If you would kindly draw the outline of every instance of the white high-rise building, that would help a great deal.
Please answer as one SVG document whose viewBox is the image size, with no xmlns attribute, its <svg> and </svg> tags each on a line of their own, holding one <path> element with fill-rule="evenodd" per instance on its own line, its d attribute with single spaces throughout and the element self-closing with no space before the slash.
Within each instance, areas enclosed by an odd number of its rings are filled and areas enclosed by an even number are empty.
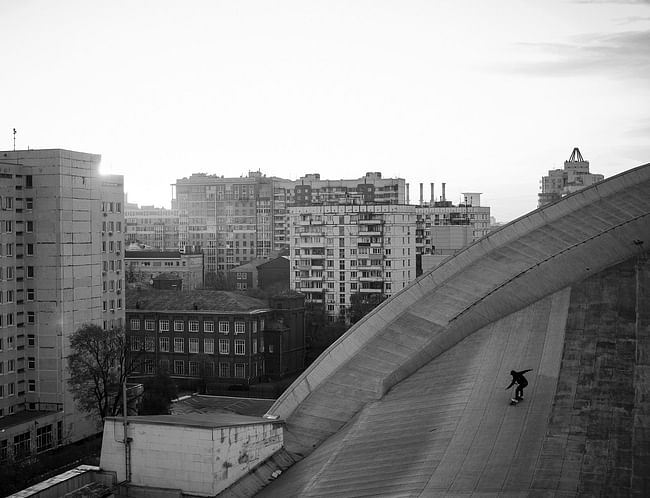
<svg viewBox="0 0 650 498">
<path fill-rule="evenodd" d="M 96 421 L 79 412 L 67 388 L 67 360 L 70 335 L 84 324 L 91 323 L 107 328 L 123 325 L 124 316 L 123 232 L 125 228 L 122 207 L 124 192 L 122 175 L 99 175 L 100 156 L 58 149 L 0 152 L 0 401 L 0 460 L 12 455 L 20 458 L 80 439 L 96 432 Z"/>
<path fill-rule="evenodd" d="M 347 319 L 353 293 L 378 294 L 387 297 L 400 290 L 416 277 L 416 246 L 415 241 L 416 207 L 402 204 L 348 204 L 294 207 L 289 208 L 291 288 L 306 294 L 306 302 L 321 304 L 330 320 Z"/>
</svg>

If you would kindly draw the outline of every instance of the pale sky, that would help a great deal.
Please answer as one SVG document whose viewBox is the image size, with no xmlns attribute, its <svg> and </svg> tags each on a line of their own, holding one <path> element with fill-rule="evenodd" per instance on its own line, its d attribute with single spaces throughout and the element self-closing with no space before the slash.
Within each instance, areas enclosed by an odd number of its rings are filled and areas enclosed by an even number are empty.
<svg viewBox="0 0 650 498">
<path fill-rule="evenodd" d="M 17 128 L 16 148 L 64 148 L 102 155 L 102 171 L 124 175 L 129 201 L 142 205 L 171 206 L 171 183 L 197 172 L 235 177 L 253 171 L 294 180 L 310 172 L 331 179 L 362 177 L 367 171 L 380 171 L 386 177 L 402 177 L 410 184 L 411 203 L 419 202 L 419 182 L 425 183 L 425 200 L 429 200 L 429 183 L 447 184 L 447 199 L 457 203 L 461 192 L 483 192 L 482 205 L 489 205 L 498 221 L 507 222 L 536 208 L 540 177 L 561 166 L 577 145 L 593 171 L 608 177 L 650 161 L 650 1 L 369 0 L 139 1 L 0 0 L 0 151 L 13 149 L 13 128 Z"/>
</svg>

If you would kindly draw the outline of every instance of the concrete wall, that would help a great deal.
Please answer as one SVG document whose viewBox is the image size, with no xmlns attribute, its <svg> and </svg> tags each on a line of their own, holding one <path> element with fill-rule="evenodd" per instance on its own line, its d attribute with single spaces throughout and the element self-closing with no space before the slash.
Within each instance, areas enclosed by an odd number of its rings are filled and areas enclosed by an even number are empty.
<svg viewBox="0 0 650 498">
<path fill-rule="evenodd" d="M 179 424 L 174 425 L 140 422 L 133 418 L 129 425 L 128 434 L 131 439 L 131 483 L 136 486 L 180 489 L 186 494 L 214 495 L 232 484 L 283 446 L 282 428 L 279 424 L 265 423 L 217 427 L 207 427 L 203 425 Z M 117 472 L 118 481 L 125 481 L 125 460 L 122 421 L 118 419 L 107 419 L 105 423 L 101 459 L 101 469 Z"/>
</svg>

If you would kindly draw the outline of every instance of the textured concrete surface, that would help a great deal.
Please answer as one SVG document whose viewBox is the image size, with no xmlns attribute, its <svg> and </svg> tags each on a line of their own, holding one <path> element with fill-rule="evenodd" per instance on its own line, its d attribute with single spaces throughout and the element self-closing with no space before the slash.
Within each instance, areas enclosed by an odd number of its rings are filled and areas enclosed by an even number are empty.
<svg viewBox="0 0 650 498">
<path fill-rule="evenodd" d="M 650 348 L 650 264 L 646 258 L 635 258 L 561 291 L 477 331 L 392 388 L 382 399 L 366 405 L 348 424 L 261 491 L 258 496 L 313 497 L 376 496 L 648 496 L 650 491 L 650 434 L 648 364 Z M 531 368 L 524 401 L 516 406 L 509 406 L 510 391 L 503 390 L 509 382 L 509 370 Z"/>
</svg>

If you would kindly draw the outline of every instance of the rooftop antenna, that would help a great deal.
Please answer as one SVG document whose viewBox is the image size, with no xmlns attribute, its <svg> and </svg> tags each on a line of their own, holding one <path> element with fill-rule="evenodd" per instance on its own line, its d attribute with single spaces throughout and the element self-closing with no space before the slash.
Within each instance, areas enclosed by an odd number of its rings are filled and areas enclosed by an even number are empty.
<svg viewBox="0 0 650 498">
<path fill-rule="evenodd" d="M 16 149 L 16 134 L 17 132 L 15 128 L 13 128 L 13 151 L 17 150 Z"/>
</svg>

